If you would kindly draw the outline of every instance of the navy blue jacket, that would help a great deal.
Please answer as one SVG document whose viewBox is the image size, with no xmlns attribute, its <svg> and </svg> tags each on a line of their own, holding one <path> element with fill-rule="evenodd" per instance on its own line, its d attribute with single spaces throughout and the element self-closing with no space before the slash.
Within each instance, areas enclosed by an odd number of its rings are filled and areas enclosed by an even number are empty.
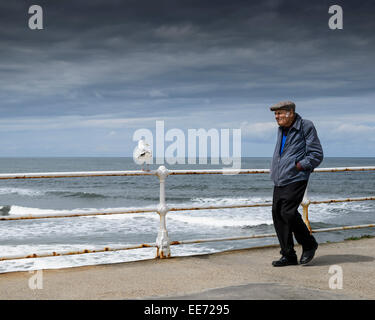
<svg viewBox="0 0 375 320">
<path fill-rule="evenodd" d="M 303 119 L 296 113 L 296 118 L 293 124 L 289 129 L 282 154 L 280 156 L 280 152 L 282 137 L 282 127 L 278 127 L 278 136 L 271 166 L 271 178 L 276 186 L 283 186 L 297 181 L 308 180 L 311 172 L 323 161 L 323 151 L 316 130 L 312 121 Z M 297 165 L 298 161 L 302 170 L 298 170 Z"/>
</svg>

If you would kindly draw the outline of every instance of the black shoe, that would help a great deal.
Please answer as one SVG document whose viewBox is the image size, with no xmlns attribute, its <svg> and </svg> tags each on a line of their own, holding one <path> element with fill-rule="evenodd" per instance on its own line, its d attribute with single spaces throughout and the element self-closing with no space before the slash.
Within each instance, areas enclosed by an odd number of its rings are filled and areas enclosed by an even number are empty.
<svg viewBox="0 0 375 320">
<path fill-rule="evenodd" d="M 298 265 L 297 256 L 293 257 L 289 257 L 283 256 L 280 259 L 280 260 L 273 261 L 272 264 L 275 267 L 280 267 L 292 265 Z"/>
<path fill-rule="evenodd" d="M 315 243 L 314 247 L 312 249 L 308 250 L 304 250 L 301 256 L 300 260 L 300 264 L 306 264 L 312 260 L 318 247 L 318 243 Z"/>
</svg>

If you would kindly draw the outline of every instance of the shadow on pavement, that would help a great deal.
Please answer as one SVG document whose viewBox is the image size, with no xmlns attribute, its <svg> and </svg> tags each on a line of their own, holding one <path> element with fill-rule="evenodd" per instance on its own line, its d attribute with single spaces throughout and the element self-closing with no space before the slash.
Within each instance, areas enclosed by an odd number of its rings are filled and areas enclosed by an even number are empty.
<svg viewBox="0 0 375 320">
<path fill-rule="evenodd" d="M 349 263 L 370 262 L 375 260 L 375 258 L 371 256 L 358 255 L 346 254 L 338 254 L 336 255 L 328 255 L 318 256 L 316 257 L 308 264 L 305 266 L 321 266 L 338 264 Z"/>
</svg>

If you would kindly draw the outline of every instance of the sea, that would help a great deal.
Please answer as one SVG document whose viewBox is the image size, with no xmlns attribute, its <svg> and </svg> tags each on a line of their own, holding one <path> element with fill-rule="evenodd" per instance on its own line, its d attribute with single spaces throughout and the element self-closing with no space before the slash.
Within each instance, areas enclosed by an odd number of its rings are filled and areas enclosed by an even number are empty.
<svg viewBox="0 0 375 320">
<path fill-rule="evenodd" d="M 38 215 L 48 213 L 60 213 L 76 211 L 94 212 L 125 208 L 155 208 L 159 202 L 159 179 L 155 176 L 125 176 L 121 177 L 98 177 L 43 179 L 22 179 L 0 180 L 0 215 Z M 146 243 L 155 243 L 160 223 L 158 213 L 144 213 L 26 220 L 0 221 L 0 257 L 48 252 L 70 251 L 125 246 Z M 268 174 L 254 174 L 226 175 L 217 174 L 213 175 L 173 175 L 166 178 L 166 199 L 168 206 L 226 205 L 261 203 L 272 203 L 273 185 Z M 165 218 L 170 241 L 245 236 L 275 232 L 272 221 L 271 206 L 248 208 L 169 212 Z M 140 166 L 131 158 L 111 157 L 55 157 L 51 158 L 0 158 L 0 173 L 140 170 Z M 19 271 L 51 269 L 134 261 L 155 258 L 156 247 L 137 249 L 40 258 L 32 258 L 0 261 L 0 273 Z M 312 200 L 320 200 L 375 196 L 375 171 L 366 172 L 312 173 L 308 187 L 308 197 Z M 313 229 L 375 223 L 375 201 L 311 204 L 309 210 L 309 219 Z M 178 245 L 171 246 L 171 256 L 189 256 L 279 243 L 275 237 Z M 318 243 L 342 241 L 349 238 L 375 234 L 375 228 L 315 233 Z M 375 166 L 375 158 L 332 158 L 326 157 L 320 167 Z M 241 169 L 268 169 L 272 158 L 241 158 Z M 212 169 L 231 168 L 224 165 L 210 163 L 209 158 L 207 164 L 163 164 L 169 169 Z M 157 169 L 159 165 L 151 164 L 148 169 Z M 280 254 L 276 248 L 275 259 Z"/>
</svg>

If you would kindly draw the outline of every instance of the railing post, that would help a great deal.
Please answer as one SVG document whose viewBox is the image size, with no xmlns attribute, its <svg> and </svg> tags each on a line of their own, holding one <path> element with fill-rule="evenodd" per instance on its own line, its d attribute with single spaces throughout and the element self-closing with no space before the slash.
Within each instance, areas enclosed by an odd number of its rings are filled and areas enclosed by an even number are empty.
<svg viewBox="0 0 375 320">
<path fill-rule="evenodd" d="M 304 222 L 308 228 L 310 232 L 311 235 L 312 233 L 312 229 L 309 222 L 308 217 L 308 208 L 310 204 L 310 200 L 307 196 L 307 187 L 306 187 L 303 199 L 301 204 L 303 208 L 303 218 Z"/>
<path fill-rule="evenodd" d="M 159 179 L 160 183 L 160 201 L 158 209 L 158 213 L 160 217 L 160 225 L 156 241 L 157 249 L 156 257 L 161 258 L 170 258 L 170 242 L 166 226 L 166 215 L 169 210 L 166 204 L 165 195 L 165 180 L 168 175 L 168 171 L 164 166 L 160 166 L 157 171 L 157 175 Z"/>
</svg>

